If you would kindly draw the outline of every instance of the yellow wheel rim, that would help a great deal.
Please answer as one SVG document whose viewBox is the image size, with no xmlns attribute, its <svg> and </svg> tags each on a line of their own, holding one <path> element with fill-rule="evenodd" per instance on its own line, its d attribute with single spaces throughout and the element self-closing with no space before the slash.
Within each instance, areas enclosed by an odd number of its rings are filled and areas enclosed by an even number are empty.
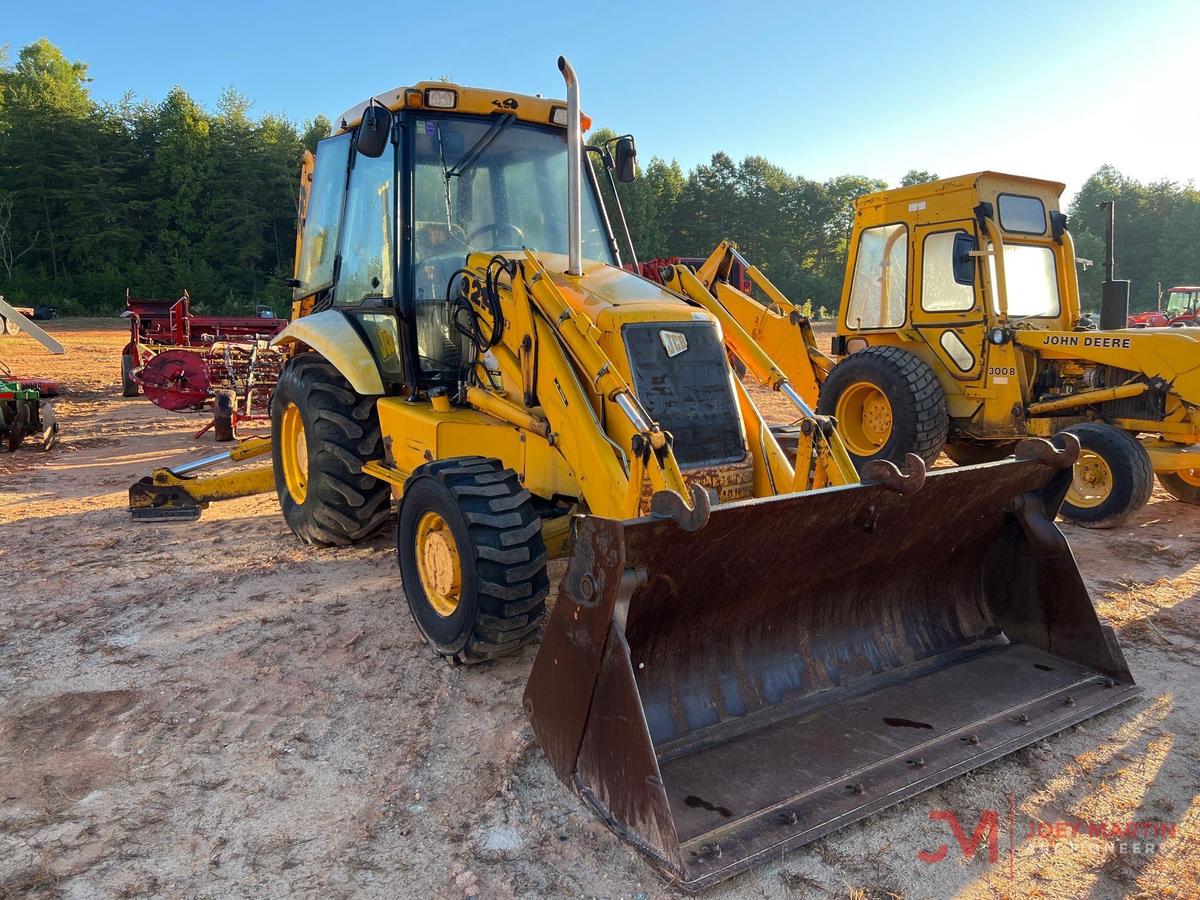
<svg viewBox="0 0 1200 900">
<path fill-rule="evenodd" d="M 855 455 L 861 457 L 872 456 L 883 448 L 892 434 L 893 416 L 891 405 L 884 393 L 873 383 L 864 381 L 851 384 L 837 400 L 835 412 L 841 437 L 849 450 Z"/>
<path fill-rule="evenodd" d="M 1094 508 L 1103 503 L 1111 493 L 1114 481 L 1112 471 L 1108 464 L 1101 456 L 1090 450 L 1081 450 L 1079 458 L 1075 464 L 1072 483 L 1067 496 L 1067 501 L 1077 508 Z"/>
<path fill-rule="evenodd" d="M 418 523 L 416 535 L 416 559 L 419 577 L 426 596 L 433 609 L 442 617 L 450 617 L 460 604 L 462 579 L 460 554 L 448 523 L 438 513 L 430 511 L 424 514 Z"/>
<path fill-rule="evenodd" d="M 295 403 L 289 403 L 283 413 L 279 438 L 281 460 L 286 488 L 293 501 L 298 504 L 304 504 L 307 495 L 308 461 L 307 443 L 301 411 Z"/>
<path fill-rule="evenodd" d="M 1175 473 L 1180 479 L 1190 486 L 1196 487 L 1200 487 L 1200 469 L 1194 469 L 1180 470 Z"/>
</svg>

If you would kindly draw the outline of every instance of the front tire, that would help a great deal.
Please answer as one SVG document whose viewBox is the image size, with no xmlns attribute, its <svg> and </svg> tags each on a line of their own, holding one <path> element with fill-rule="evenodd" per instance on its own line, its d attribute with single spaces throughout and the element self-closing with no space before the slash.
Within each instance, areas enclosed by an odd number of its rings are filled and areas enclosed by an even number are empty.
<svg viewBox="0 0 1200 900">
<path fill-rule="evenodd" d="M 931 367 L 912 353 L 894 346 L 873 346 L 846 357 L 836 365 L 821 388 L 817 412 L 835 417 L 839 433 L 857 468 L 869 461 L 883 459 L 902 465 L 906 453 L 916 453 L 931 465 L 947 443 L 949 420 L 945 393 Z"/>
<path fill-rule="evenodd" d="M 511 653 L 535 639 L 544 614 L 549 585 L 546 569 L 548 557 L 530 493 L 521 486 L 515 472 L 494 459 L 467 457 L 438 461 L 418 467 L 406 483 L 397 522 L 397 555 L 407 602 L 418 629 L 439 654 L 461 664 L 478 663 Z"/>
<path fill-rule="evenodd" d="M 1082 423 L 1065 428 L 1080 440 L 1080 455 L 1074 467 L 1072 483 L 1060 511 L 1061 519 L 1076 525 L 1092 528 L 1113 528 L 1125 522 L 1148 502 L 1153 487 L 1153 471 L 1149 456 L 1140 442 L 1128 432 L 1105 423 Z"/>
<path fill-rule="evenodd" d="M 1192 469 L 1178 471 L 1157 473 L 1157 478 L 1161 486 L 1177 500 L 1196 505 L 1200 505 L 1200 469 Z"/>
<path fill-rule="evenodd" d="M 285 520 L 295 534 L 308 543 L 320 545 L 347 545 L 367 538 L 385 522 L 390 512 L 390 485 L 362 472 L 362 463 L 383 458 L 383 444 L 374 398 L 359 396 L 336 369 L 316 353 L 302 353 L 287 362 L 272 397 L 272 451 L 276 487 Z"/>
</svg>

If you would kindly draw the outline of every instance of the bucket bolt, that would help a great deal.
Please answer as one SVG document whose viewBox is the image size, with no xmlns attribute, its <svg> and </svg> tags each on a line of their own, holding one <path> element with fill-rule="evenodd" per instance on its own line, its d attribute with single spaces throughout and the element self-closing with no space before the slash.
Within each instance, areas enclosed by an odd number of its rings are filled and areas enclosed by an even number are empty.
<svg viewBox="0 0 1200 900">
<path fill-rule="evenodd" d="M 865 793 L 865 785 L 861 782 L 856 782 L 846 786 L 848 787 L 846 788 L 856 795 L 861 795 Z"/>
<path fill-rule="evenodd" d="M 907 762 L 915 768 L 921 769 L 926 767 L 926 762 L 924 757 L 918 757 Z"/>
<path fill-rule="evenodd" d="M 970 734 L 962 739 L 971 745 L 978 745 L 980 741 L 978 735 L 974 734 Z"/>
<path fill-rule="evenodd" d="M 1065 697 L 1064 703 L 1068 706 L 1072 706 L 1075 705 L 1075 701 L 1073 697 L 1069 695 Z"/>
</svg>

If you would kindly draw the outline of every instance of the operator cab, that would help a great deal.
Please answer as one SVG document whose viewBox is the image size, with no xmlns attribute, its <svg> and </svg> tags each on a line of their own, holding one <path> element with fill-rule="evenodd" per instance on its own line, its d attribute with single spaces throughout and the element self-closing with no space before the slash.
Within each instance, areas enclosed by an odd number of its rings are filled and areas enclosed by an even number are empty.
<svg viewBox="0 0 1200 900">
<path fill-rule="evenodd" d="M 294 300 L 308 303 L 307 313 L 335 307 L 344 312 L 371 345 L 386 386 L 414 393 L 460 382 L 465 339 L 453 320 L 452 281 L 474 253 L 514 256 L 525 250 L 566 256 L 568 251 L 567 142 L 565 106 L 542 98 L 507 95 L 439 83 L 399 89 L 359 105 L 342 116 L 341 132 L 320 142 L 313 171 L 294 288 Z M 590 166 L 584 166 L 581 218 L 584 258 L 604 264 L 619 265 L 619 256 Z"/>
</svg>

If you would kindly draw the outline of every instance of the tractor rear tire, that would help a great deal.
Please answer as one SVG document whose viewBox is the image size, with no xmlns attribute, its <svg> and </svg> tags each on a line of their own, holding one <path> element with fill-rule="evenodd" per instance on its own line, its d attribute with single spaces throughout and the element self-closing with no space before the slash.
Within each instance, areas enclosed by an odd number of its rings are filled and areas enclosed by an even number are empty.
<svg viewBox="0 0 1200 900">
<path fill-rule="evenodd" d="M 138 382 L 134 379 L 132 374 L 136 366 L 134 359 L 127 354 L 123 354 L 121 358 L 121 367 L 122 397 L 138 397 L 140 389 Z"/>
<path fill-rule="evenodd" d="M 837 418 L 839 432 L 857 468 L 875 459 L 889 460 L 900 465 L 908 452 L 916 453 L 931 465 L 947 443 L 949 420 L 945 393 L 931 367 L 914 354 L 894 346 L 874 346 L 851 354 L 836 365 L 821 388 L 817 412 Z"/>
<path fill-rule="evenodd" d="M 1178 472 L 1162 472 L 1157 474 L 1157 478 L 1161 486 L 1177 500 L 1196 505 L 1200 505 L 1200 469 L 1192 469 Z"/>
<path fill-rule="evenodd" d="M 964 441 L 949 442 L 942 450 L 956 465 L 962 466 L 993 462 L 1001 460 L 1013 454 L 1016 446 L 1016 442 L 1002 442 L 977 444 Z"/>
<path fill-rule="evenodd" d="M 416 625 L 438 654 L 460 664 L 479 663 L 512 653 L 535 639 L 545 613 L 545 599 L 548 593 L 547 553 L 541 533 L 542 521 L 534 509 L 530 493 L 522 487 L 515 472 L 496 459 L 465 457 L 432 462 L 418 467 L 406 483 L 397 520 L 397 556 L 407 600 Z"/>
<path fill-rule="evenodd" d="M 383 443 L 374 398 L 358 395 L 343 376 L 316 352 L 295 355 L 285 366 L 272 397 L 271 413 L 273 434 L 272 451 L 276 487 L 285 520 L 293 532 L 304 541 L 318 545 L 346 545 L 363 540 L 382 526 L 390 513 L 390 485 L 362 472 L 363 463 L 383 457 Z"/>
<path fill-rule="evenodd" d="M 1070 426 L 1064 430 L 1075 435 L 1080 441 L 1080 457 L 1075 464 L 1072 483 L 1060 511 L 1060 518 L 1070 523 L 1087 528 L 1111 528 L 1121 525 L 1148 502 L 1153 488 L 1153 471 L 1149 456 L 1142 444 L 1129 432 L 1108 424 L 1090 422 Z"/>
</svg>

